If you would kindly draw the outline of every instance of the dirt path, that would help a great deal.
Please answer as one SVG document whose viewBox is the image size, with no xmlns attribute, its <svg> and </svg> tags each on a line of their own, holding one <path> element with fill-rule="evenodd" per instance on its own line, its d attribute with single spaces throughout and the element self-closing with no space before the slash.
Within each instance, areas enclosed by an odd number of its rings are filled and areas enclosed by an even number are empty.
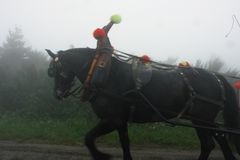
<svg viewBox="0 0 240 160">
<path fill-rule="evenodd" d="M 91 159 L 86 148 L 84 147 L 69 146 L 61 145 L 36 144 L 19 143 L 7 141 L 0 141 L 0 160 L 89 160 Z M 132 149 L 133 160 L 196 160 L 199 152 L 181 151 L 177 150 L 153 149 L 147 148 L 149 149 Z M 109 148 L 103 147 L 101 150 L 105 152 L 110 153 L 114 156 L 113 160 L 120 160 L 122 155 L 120 148 Z M 220 151 L 214 151 L 211 155 L 213 156 L 208 160 L 224 160 L 222 155 Z"/>
</svg>

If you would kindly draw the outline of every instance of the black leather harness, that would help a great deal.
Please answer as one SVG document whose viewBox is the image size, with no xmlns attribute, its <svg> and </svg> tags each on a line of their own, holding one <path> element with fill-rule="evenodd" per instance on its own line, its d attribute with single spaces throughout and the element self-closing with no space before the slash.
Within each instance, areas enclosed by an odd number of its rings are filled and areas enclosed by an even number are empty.
<svg viewBox="0 0 240 160">
<path fill-rule="evenodd" d="M 202 101 L 216 105 L 220 107 L 220 109 L 223 109 L 224 105 L 224 101 L 226 100 L 225 93 L 225 89 L 223 84 L 221 80 L 217 77 L 215 73 L 211 73 L 215 78 L 219 85 L 221 92 L 221 99 L 220 101 L 211 99 L 198 94 L 194 89 L 190 83 L 188 79 L 185 74 L 181 71 L 179 71 L 179 73 L 183 80 L 189 91 L 189 97 L 184 107 L 178 115 L 177 118 L 183 117 L 182 116 L 189 108 L 193 107 L 194 103 L 194 100 L 198 100 Z M 190 69 L 192 69 L 191 67 Z"/>
</svg>

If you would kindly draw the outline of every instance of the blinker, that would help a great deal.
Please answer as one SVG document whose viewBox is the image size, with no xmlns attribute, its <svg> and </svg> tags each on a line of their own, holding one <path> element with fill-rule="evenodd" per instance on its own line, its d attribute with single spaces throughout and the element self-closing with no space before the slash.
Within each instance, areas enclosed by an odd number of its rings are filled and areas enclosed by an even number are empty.
<svg viewBox="0 0 240 160">
<path fill-rule="evenodd" d="M 50 77 L 54 77 L 55 76 L 55 72 L 53 68 L 49 68 L 48 71 L 49 78 Z"/>
<path fill-rule="evenodd" d="M 48 73 L 49 77 L 53 77 L 56 76 L 57 73 L 60 69 L 61 71 L 61 66 L 62 66 L 60 62 L 58 57 L 57 57 L 53 59 L 49 68 L 48 69 Z"/>
</svg>

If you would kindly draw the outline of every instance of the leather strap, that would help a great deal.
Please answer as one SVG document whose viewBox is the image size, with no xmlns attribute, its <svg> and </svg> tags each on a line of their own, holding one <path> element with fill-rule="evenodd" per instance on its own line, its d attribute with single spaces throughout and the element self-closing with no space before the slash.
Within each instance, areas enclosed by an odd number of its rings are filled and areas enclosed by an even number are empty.
<svg viewBox="0 0 240 160">
<path fill-rule="evenodd" d="M 97 53 L 94 57 L 94 59 L 93 59 L 89 70 L 85 81 L 84 83 L 85 87 L 89 87 L 91 78 L 92 78 L 93 73 L 98 61 L 99 57 L 100 57 L 100 53 Z"/>
</svg>

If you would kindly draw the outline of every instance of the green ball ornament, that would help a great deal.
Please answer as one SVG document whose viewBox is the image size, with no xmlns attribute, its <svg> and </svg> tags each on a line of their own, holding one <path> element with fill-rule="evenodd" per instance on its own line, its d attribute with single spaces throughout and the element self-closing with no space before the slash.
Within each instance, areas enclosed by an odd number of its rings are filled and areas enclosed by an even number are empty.
<svg viewBox="0 0 240 160">
<path fill-rule="evenodd" d="M 115 24 L 119 24 L 121 21 L 121 16 L 116 14 L 117 15 L 112 15 L 110 19 L 112 23 L 113 22 Z"/>
</svg>

